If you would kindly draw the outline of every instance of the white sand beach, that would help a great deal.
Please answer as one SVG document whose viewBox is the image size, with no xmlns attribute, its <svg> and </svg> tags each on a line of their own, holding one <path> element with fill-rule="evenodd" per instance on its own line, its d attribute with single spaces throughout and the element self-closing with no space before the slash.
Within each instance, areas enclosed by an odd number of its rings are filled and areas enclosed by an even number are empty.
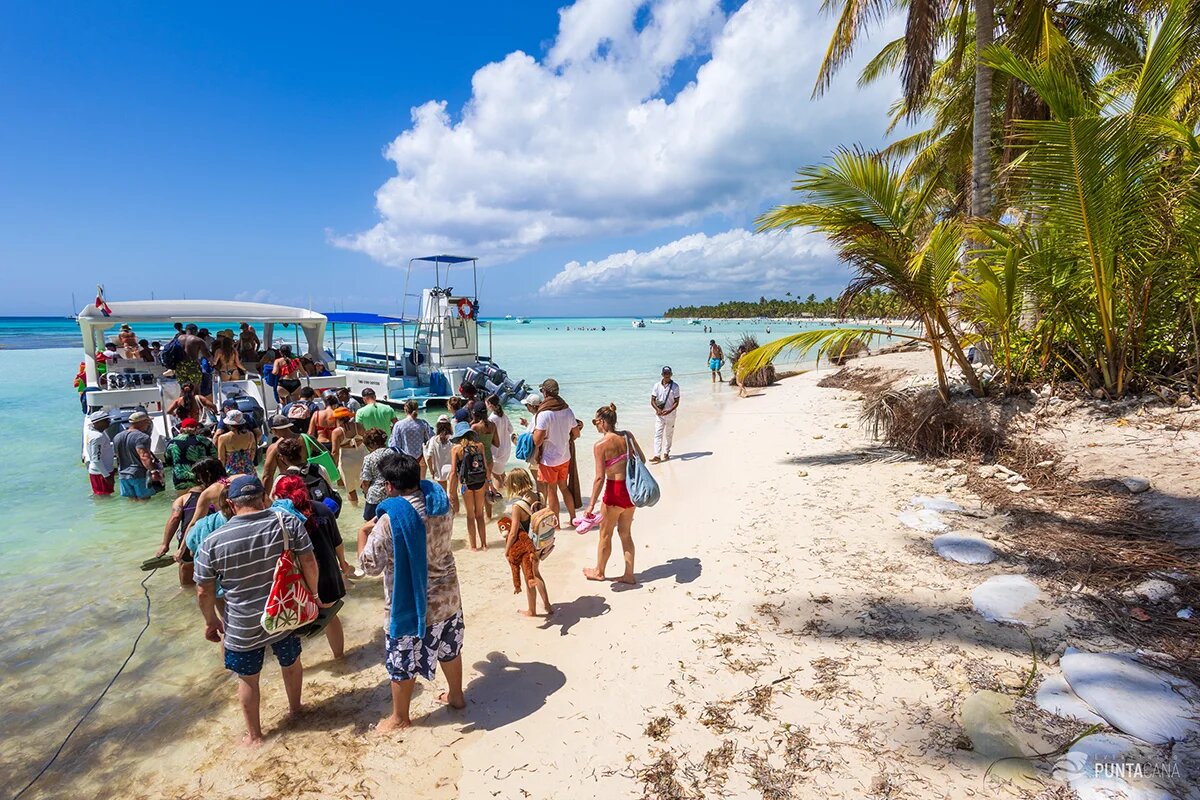
<svg viewBox="0 0 1200 800">
<path fill-rule="evenodd" d="M 215 723 L 190 727 L 181 740 L 107 742 L 144 751 L 144 768 L 94 787 L 104 796 L 349 798 L 898 797 L 1043 796 L 1050 771 L 1011 761 L 984 774 L 1014 737 L 1024 752 L 1049 751 L 1071 726 L 1036 711 L 1020 694 L 1030 665 L 1030 641 L 1023 629 L 987 622 L 972 609 L 972 591 L 989 577 L 1026 571 L 1012 560 L 968 566 L 935 557 L 928 533 L 905 526 L 896 516 L 913 496 L 946 494 L 946 471 L 875 448 L 858 425 L 858 394 L 816 385 L 829 369 L 793 377 L 741 401 L 726 387 L 715 387 L 711 399 L 691 398 L 675 447 L 676 459 L 655 469 L 664 493 L 660 505 L 638 512 L 634 527 L 640 585 L 630 588 L 584 580 L 580 571 L 593 560 L 596 535 L 564 532 L 544 571 L 556 612 L 548 621 L 520 618 L 500 546 L 483 555 L 457 550 L 466 619 L 467 710 L 438 707 L 439 685 L 420 685 L 413 705 L 414 729 L 382 738 L 369 729 L 387 710 L 388 690 L 383 667 L 379 581 L 357 580 L 345 608 L 347 662 L 331 666 L 323 640 L 306 643 L 305 715 L 284 721 L 285 699 L 275 666 L 264 669 L 264 747 L 240 749 L 241 721 L 230 680 L 212 689 Z M 1087 613 L 1035 577 L 1045 594 L 1031 633 L 1045 654 L 1077 641 L 1069 632 Z M 963 727 L 963 709 L 997 700 L 1041 724 L 989 738 L 976 730 L 972 750 Z M 966 513 L 946 516 L 954 528 L 994 538 L 1001 525 L 959 489 L 950 494 Z M 921 372 L 928 355 L 914 352 L 870 359 L 863 364 Z"/>
</svg>

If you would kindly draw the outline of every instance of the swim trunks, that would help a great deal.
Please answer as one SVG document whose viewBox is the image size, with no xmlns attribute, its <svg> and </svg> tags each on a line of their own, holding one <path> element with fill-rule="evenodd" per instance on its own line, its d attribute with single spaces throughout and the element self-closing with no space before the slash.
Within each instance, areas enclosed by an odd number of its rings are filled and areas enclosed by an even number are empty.
<svg viewBox="0 0 1200 800">
<path fill-rule="evenodd" d="M 119 483 L 121 496 L 129 498 L 143 499 L 152 497 L 154 493 L 149 487 L 147 478 L 120 478 Z"/>
<path fill-rule="evenodd" d="M 385 664 L 390 680 L 397 682 L 409 680 L 419 675 L 427 680 L 432 680 L 436 673 L 436 663 L 452 661 L 461 654 L 464 637 L 464 619 L 461 609 L 451 617 L 428 627 L 423 637 L 411 636 L 392 637 L 385 634 L 386 653 Z"/>
<path fill-rule="evenodd" d="M 562 464 L 551 467 L 544 465 L 538 465 L 538 480 L 551 484 L 565 483 L 569 480 L 570 472 L 570 460 Z"/>
<path fill-rule="evenodd" d="M 722 368 L 722 363 L 721 359 L 713 358 L 709 362 L 709 367 L 711 371 L 718 371 Z"/>
<path fill-rule="evenodd" d="M 259 674 L 263 666 L 266 646 L 253 650 L 240 652 L 236 651 L 226 650 L 225 655 L 225 667 L 241 676 L 250 676 Z M 286 668 L 294 664 L 301 654 L 302 646 L 299 637 L 294 633 L 281 640 L 271 644 L 272 651 L 281 667 Z"/>
<path fill-rule="evenodd" d="M 93 474 L 89 474 L 92 489 L 94 494 L 101 496 L 111 495 L 114 491 L 115 473 L 106 476 Z"/>
</svg>

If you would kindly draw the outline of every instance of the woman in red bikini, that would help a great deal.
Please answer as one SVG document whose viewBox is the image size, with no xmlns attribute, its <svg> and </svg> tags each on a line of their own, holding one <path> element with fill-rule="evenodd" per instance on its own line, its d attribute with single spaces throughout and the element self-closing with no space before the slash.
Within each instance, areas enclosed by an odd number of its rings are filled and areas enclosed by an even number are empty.
<svg viewBox="0 0 1200 800">
<path fill-rule="evenodd" d="M 597 410 L 593 423 L 601 437 L 594 446 L 596 477 L 593 484 L 587 514 L 592 514 L 599 499 L 604 505 L 602 525 L 599 536 L 597 566 L 582 570 L 588 580 L 605 580 L 605 569 L 611 553 L 611 541 L 614 529 L 620 537 L 624 560 L 624 574 L 616 581 L 627 584 L 635 584 L 634 561 L 635 549 L 631 533 L 631 528 L 635 510 L 626 485 L 626 463 L 631 451 L 644 461 L 644 455 L 632 432 L 617 430 L 616 405 L 610 404 Z"/>
</svg>

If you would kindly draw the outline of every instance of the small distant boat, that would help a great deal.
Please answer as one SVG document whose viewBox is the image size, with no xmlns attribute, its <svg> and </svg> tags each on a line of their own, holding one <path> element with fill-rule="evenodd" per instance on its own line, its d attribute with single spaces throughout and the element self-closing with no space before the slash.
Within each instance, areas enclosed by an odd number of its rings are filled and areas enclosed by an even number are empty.
<svg viewBox="0 0 1200 800">
<path fill-rule="evenodd" d="M 515 321 L 518 324 L 531 324 L 531 320 L 529 318 L 521 317 L 517 317 Z"/>
<path fill-rule="evenodd" d="M 644 320 L 640 319 L 636 319 L 631 322 L 633 328 L 645 328 L 646 324 Z"/>
<path fill-rule="evenodd" d="M 701 321 L 699 319 L 693 318 L 688 321 L 689 326 L 690 325 L 700 325 Z"/>
<path fill-rule="evenodd" d="M 654 319 L 650 320 L 651 324 L 661 325 L 670 324 L 671 321 L 668 319 Z"/>
<path fill-rule="evenodd" d="M 511 315 L 505 315 L 504 319 L 507 320 L 512 320 L 515 318 Z"/>
</svg>

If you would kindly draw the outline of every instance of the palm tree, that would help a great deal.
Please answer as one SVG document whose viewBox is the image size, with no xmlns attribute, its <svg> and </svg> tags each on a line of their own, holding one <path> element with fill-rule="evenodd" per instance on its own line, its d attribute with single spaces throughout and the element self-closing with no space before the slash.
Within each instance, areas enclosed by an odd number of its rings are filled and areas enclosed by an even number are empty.
<svg viewBox="0 0 1200 800">
<path fill-rule="evenodd" d="M 895 334 L 898 338 L 929 343 L 933 352 L 939 388 L 944 399 L 949 399 L 946 357 L 958 366 L 975 394 L 985 393 L 962 348 L 948 309 L 949 288 L 958 272 L 964 233 L 960 222 L 935 216 L 937 182 L 908 179 L 896 164 L 876 153 L 843 149 L 834 154 L 830 164 L 803 168 L 793 188 L 805 197 L 801 204 L 777 206 L 758 219 L 758 231 L 807 225 L 827 236 L 854 274 L 839 303 L 844 312 L 854 300 L 876 289 L 890 290 L 903 313 L 920 323 L 923 331 L 918 335 Z M 867 328 L 813 330 L 781 338 L 744 355 L 738 365 L 739 376 L 762 368 L 785 350 L 818 350 L 818 356 L 843 353 L 855 342 L 866 344 L 872 336 L 886 335 L 886 331 Z"/>
<path fill-rule="evenodd" d="M 1054 277 L 1080 276 L 1065 296 L 1067 307 L 1087 311 L 1065 315 L 1071 344 L 1063 356 L 1086 384 L 1098 383 L 1110 397 L 1124 394 L 1145 353 L 1149 334 L 1162 330 L 1161 309 L 1177 307 L 1174 295 L 1191 293 L 1190 308 L 1195 309 L 1196 266 L 1186 254 L 1200 248 L 1200 142 L 1196 140 L 1195 73 L 1200 44 L 1189 0 L 1172 0 L 1138 69 L 1119 69 L 1094 84 L 1079 72 L 1075 48 L 1047 17 L 1036 59 L 1022 57 L 1006 46 L 991 47 L 980 59 L 1032 88 L 1047 106 L 1050 119 L 1017 121 L 1013 126 L 1020 154 L 1011 171 L 1024 207 L 1029 208 L 1042 240 L 1054 242 Z"/>
</svg>

